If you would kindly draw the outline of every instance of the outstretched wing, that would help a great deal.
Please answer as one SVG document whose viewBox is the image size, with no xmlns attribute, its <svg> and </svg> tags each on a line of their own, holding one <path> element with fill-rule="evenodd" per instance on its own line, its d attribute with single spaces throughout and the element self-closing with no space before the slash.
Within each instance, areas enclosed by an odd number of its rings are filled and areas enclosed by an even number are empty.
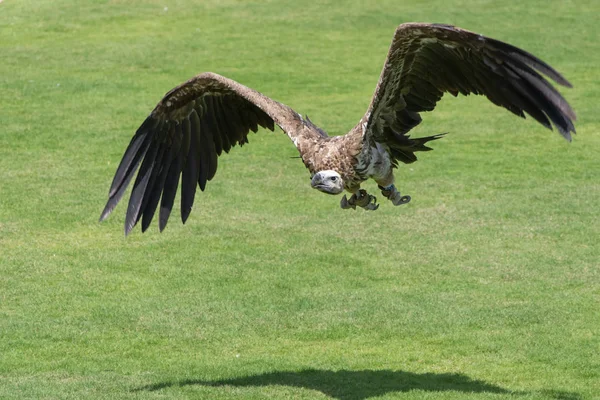
<svg viewBox="0 0 600 400">
<path fill-rule="evenodd" d="M 406 23 L 397 28 L 370 107 L 360 123 L 366 139 L 402 147 L 406 150 L 428 150 L 421 140 L 408 138 L 407 132 L 421 122 L 420 112 L 433 110 L 445 92 L 467 95 L 471 93 L 485 96 L 496 105 L 501 106 L 522 117 L 528 114 L 550 130 L 553 124 L 562 136 L 571 141 L 571 132 L 575 133 L 573 122 L 577 117 L 565 99 L 541 74 L 546 75 L 560 85 L 571 87 L 570 83 L 560 74 L 547 64 L 529 53 L 513 46 L 472 32 L 448 25 L 417 23 Z M 407 163 L 416 160 L 413 154 L 405 154 Z M 423 138 L 430 140 L 436 137 Z"/>
<path fill-rule="evenodd" d="M 178 86 L 167 93 L 135 133 L 116 171 L 109 193 L 109 199 L 100 217 L 101 221 L 107 218 L 119 201 L 141 163 L 129 201 L 125 224 L 125 234 L 129 233 L 141 218 L 144 232 L 151 222 L 160 200 L 159 227 L 161 232 L 166 225 L 173 206 L 181 174 L 181 219 L 185 223 L 193 204 L 197 185 L 204 191 L 206 183 L 214 177 L 219 156 L 237 144 L 242 145 L 248 142 L 247 136 L 250 130 L 256 132 L 259 125 L 274 131 L 274 124 L 279 125 L 293 141 L 297 142 L 296 133 L 303 119 L 292 109 L 234 81 L 213 73 L 203 73 Z"/>
</svg>

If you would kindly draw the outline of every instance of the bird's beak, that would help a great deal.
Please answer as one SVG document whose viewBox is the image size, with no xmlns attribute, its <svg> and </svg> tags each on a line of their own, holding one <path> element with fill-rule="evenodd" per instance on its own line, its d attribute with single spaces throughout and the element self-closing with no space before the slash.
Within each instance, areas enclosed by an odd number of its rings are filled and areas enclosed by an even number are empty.
<svg viewBox="0 0 600 400">
<path fill-rule="evenodd" d="M 312 178 L 311 181 L 311 187 L 317 189 L 319 185 L 323 184 L 322 183 L 322 178 L 319 174 L 315 174 Z"/>
</svg>

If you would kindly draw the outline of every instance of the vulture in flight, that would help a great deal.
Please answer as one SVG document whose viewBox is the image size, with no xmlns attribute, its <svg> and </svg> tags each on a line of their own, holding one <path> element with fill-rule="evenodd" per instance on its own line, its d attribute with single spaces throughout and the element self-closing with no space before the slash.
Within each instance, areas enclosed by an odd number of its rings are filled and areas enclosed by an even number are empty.
<svg viewBox="0 0 600 400">
<path fill-rule="evenodd" d="M 216 174 L 219 157 L 235 146 L 247 143 L 249 130 L 256 132 L 260 126 L 272 130 L 277 124 L 295 145 L 304 164 L 311 174 L 311 186 L 324 193 L 336 195 L 348 190 L 351 197 L 342 196 L 340 205 L 344 209 L 376 210 L 378 206 L 376 198 L 359 187 L 361 183 L 372 177 L 385 197 L 394 205 L 409 203 L 410 196 L 402 196 L 394 184 L 393 170 L 400 163 L 411 163 L 417 160 L 415 152 L 432 150 L 426 144 L 442 135 L 415 138 L 409 137 L 409 131 L 421 122 L 420 112 L 432 111 L 446 91 L 455 96 L 473 94 L 484 95 L 492 102 L 524 118 L 526 113 L 548 129 L 554 127 L 569 142 L 574 129 L 575 113 L 564 98 L 542 75 L 566 87 L 572 86 L 563 76 L 543 61 L 525 51 L 506 43 L 449 25 L 420 23 L 406 23 L 397 27 L 379 80 L 369 107 L 356 126 L 343 136 L 331 136 L 289 107 L 235 81 L 211 72 L 202 73 L 166 93 L 132 138 L 117 169 L 109 191 L 109 198 L 99 220 L 107 218 L 122 197 L 139 167 L 130 197 L 125 220 L 125 234 L 129 233 L 141 218 L 142 232 L 148 228 L 159 205 L 159 229 L 164 230 L 173 207 L 177 189 L 181 184 L 181 218 L 184 223 L 190 214 L 198 185 L 201 191 Z"/>
</svg>

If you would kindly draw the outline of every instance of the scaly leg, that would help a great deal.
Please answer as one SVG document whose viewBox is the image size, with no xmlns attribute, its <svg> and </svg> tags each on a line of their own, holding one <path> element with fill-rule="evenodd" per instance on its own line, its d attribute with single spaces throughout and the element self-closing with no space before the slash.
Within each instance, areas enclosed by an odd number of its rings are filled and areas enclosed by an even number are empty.
<svg viewBox="0 0 600 400">
<path fill-rule="evenodd" d="M 385 197 L 392 201 L 392 203 L 396 206 L 408 203 L 411 199 L 411 197 L 407 195 L 403 196 L 400 193 L 393 184 L 391 184 L 385 187 L 378 185 L 378 186 L 382 193 Z"/>
<path fill-rule="evenodd" d="M 356 206 L 359 206 L 366 210 L 376 210 L 379 206 L 376 197 L 367 193 L 365 189 L 360 189 L 352 195 L 349 199 L 344 195 L 341 200 L 340 205 L 342 209 L 356 209 Z"/>
</svg>

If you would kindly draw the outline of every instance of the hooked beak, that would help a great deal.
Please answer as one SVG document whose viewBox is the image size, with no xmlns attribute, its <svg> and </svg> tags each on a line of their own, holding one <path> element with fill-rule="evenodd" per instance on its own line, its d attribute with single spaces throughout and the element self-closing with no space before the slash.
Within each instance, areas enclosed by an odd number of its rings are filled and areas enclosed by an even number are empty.
<svg viewBox="0 0 600 400">
<path fill-rule="evenodd" d="M 317 189 L 321 186 L 322 188 L 322 177 L 320 174 L 316 174 L 312 177 L 311 182 L 311 187 L 315 189 Z"/>
</svg>

